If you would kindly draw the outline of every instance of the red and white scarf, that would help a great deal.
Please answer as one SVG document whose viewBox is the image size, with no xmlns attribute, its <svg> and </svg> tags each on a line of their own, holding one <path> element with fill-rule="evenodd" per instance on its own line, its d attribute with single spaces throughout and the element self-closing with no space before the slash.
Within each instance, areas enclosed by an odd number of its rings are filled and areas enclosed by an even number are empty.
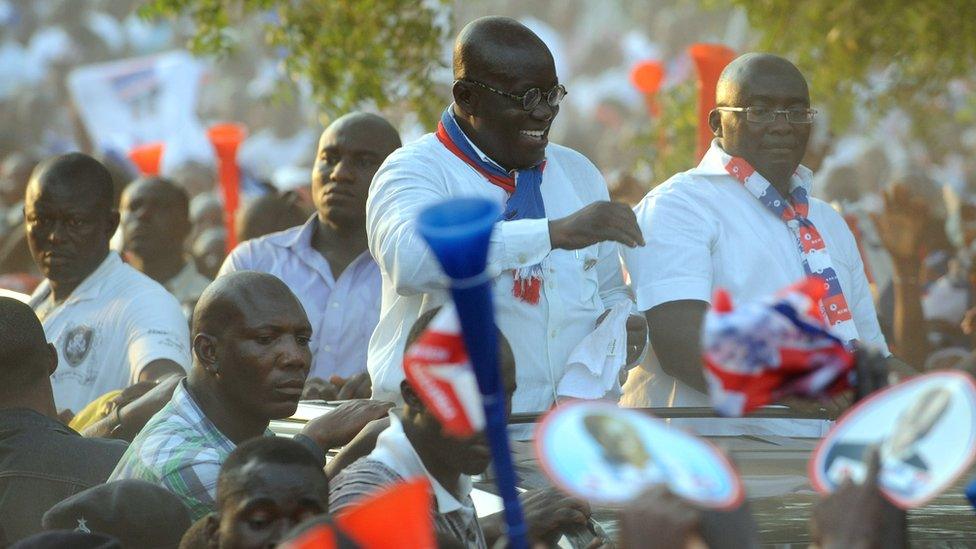
<svg viewBox="0 0 976 549">
<path fill-rule="evenodd" d="M 809 203 L 807 189 L 796 181 L 788 199 L 784 199 L 776 189 L 743 158 L 730 156 L 719 148 L 721 163 L 727 173 L 737 180 L 771 212 L 785 223 L 795 238 L 805 273 L 822 279 L 826 293 L 820 302 L 823 314 L 830 328 L 840 339 L 848 344 L 859 337 L 852 315 L 824 241 L 816 227 L 808 217 Z M 798 179 L 798 175 L 794 173 L 794 180 Z"/>
</svg>

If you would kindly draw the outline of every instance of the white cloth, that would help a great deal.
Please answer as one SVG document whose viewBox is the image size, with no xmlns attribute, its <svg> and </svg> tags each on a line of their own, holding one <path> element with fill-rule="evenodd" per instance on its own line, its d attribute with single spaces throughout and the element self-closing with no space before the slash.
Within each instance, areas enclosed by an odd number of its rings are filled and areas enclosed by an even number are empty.
<svg viewBox="0 0 976 549">
<path fill-rule="evenodd" d="M 273 274 L 285 282 L 302 304 L 313 328 L 313 337 L 310 345 L 313 356 L 313 363 L 309 376 L 327 379 L 332 376 L 348 377 L 365 371 L 369 339 L 378 320 L 380 307 L 380 274 L 376 264 L 366 251 L 345 268 L 337 281 L 327 260 L 310 245 L 318 220 L 314 214 L 304 225 L 243 242 L 232 251 L 219 271 L 218 276 L 241 270 L 253 270 Z"/>
<path fill-rule="evenodd" d="M 476 515 L 473 507 L 467 508 L 461 500 L 467 501 L 473 487 L 471 476 L 461 474 L 458 484 L 460 500 L 454 496 L 437 481 L 435 477 L 430 474 L 404 432 L 402 424 L 395 412 L 389 412 L 390 426 L 379 434 L 374 449 L 368 457 L 384 464 L 405 479 L 424 477 L 430 482 L 436 500 L 439 514 L 445 514 L 460 510 L 471 516 Z"/>
<path fill-rule="evenodd" d="M 580 342 L 571 353 L 567 363 L 566 371 L 557 388 L 557 394 L 561 396 L 585 399 L 598 399 L 605 396 L 620 397 L 619 375 L 621 368 L 625 365 L 627 356 L 627 334 L 626 325 L 631 309 L 630 304 L 621 301 L 613 307 L 608 315 L 594 331 Z"/>
<path fill-rule="evenodd" d="M 169 359 L 187 370 L 191 363 L 189 331 L 186 320 L 176 299 L 157 283 L 123 262 L 117 253 L 110 251 L 105 260 L 60 304 L 53 304 L 48 280 L 42 282 L 31 297 L 30 304 L 41 319 L 47 338 L 57 349 L 59 362 L 57 370 L 51 377 L 56 407 L 77 412 L 90 402 L 110 391 L 124 388 L 136 382 L 143 368 L 155 360 Z"/>
<path fill-rule="evenodd" d="M 553 404 L 557 385 L 565 371 L 567 358 L 576 344 L 594 330 L 597 317 L 617 302 L 630 301 L 630 294 L 622 279 L 616 243 L 606 242 L 576 251 L 551 250 L 547 218 L 498 222 L 492 235 L 488 261 L 488 273 L 497 274 L 493 282 L 496 322 L 514 351 L 518 387 L 513 400 L 514 412 L 541 411 Z M 400 401 L 399 384 L 403 378 L 402 359 L 405 342 L 411 326 L 422 313 L 448 300 L 447 282 L 433 254 L 415 228 L 415 219 L 421 210 L 441 200 L 458 197 L 484 197 L 503 205 L 507 194 L 443 146 L 432 133 L 391 153 L 374 177 L 367 202 L 367 228 L 370 250 L 380 267 L 383 294 L 380 321 L 370 341 L 368 362 L 375 398 Z M 546 150 L 547 163 L 540 186 L 548 218 L 557 219 L 571 214 L 590 203 L 609 199 L 606 185 L 596 167 L 578 152 L 551 143 Z M 532 305 L 512 297 L 512 269 L 542 264 L 543 282 L 539 304 Z"/>
<path fill-rule="evenodd" d="M 734 300 L 753 301 L 773 293 L 805 277 L 800 254 L 789 228 L 723 169 L 707 169 L 701 166 L 676 175 L 651 191 L 634 209 L 647 245 L 643 248 L 627 249 L 623 253 L 640 310 L 645 311 L 663 303 L 679 300 L 696 300 L 710 302 L 714 289 L 725 288 Z M 824 201 L 810 197 L 809 218 L 822 236 L 853 316 L 860 342 L 888 354 L 888 349 L 879 325 L 872 297 L 855 240 L 844 219 Z M 709 406 L 708 398 L 664 373 L 652 355 L 642 366 L 650 378 L 640 384 L 643 395 L 626 397 L 629 403 L 656 406 Z M 802 185 L 809 187 L 812 172 L 801 165 L 798 170 Z M 722 152 L 715 140 L 706 155 L 718 155 Z M 788 429 L 777 434 L 794 433 Z"/>
<path fill-rule="evenodd" d="M 15 299 L 22 302 L 28 302 L 30 296 L 22 293 L 6 289 L 0 288 L 0 297 Z"/>
</svg>

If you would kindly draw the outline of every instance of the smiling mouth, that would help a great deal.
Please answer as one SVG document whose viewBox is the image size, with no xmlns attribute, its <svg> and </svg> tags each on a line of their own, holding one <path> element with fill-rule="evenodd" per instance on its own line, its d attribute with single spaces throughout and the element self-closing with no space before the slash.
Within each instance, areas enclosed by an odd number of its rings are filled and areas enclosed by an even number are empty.
<svg viewBox="0 0 976 549">
<path fill-rule="evenodd" d="M 547 133 L 548 129 L 542 130 L 521 130 L 520 134 L 536 140 L 540 140 L 544 139 Z"/>
</svg>

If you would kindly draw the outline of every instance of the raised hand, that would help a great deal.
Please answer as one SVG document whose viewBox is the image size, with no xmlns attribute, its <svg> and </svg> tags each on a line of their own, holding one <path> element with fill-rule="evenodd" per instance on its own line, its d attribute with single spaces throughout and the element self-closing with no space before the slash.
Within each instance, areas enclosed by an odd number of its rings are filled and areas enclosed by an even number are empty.
<svg viewBox="0 0 976 549">
<path fill-rule="evenodd" d="M 863 484 L 857 485 L 848 479 L 832 494 L 820 502 L 814 509 L 811 526 L 814 541 L 822 548 L 863 548 L 898 547 L 903 546 L 905 514 L 886 500 L 878 488 L 878 476 L 880 468 L 880 457 L 876 447 L 870 447 L 865 457 L 868 467 L 868 473 Z"/>
<path fill-rule="evenodd" d="M 549 221 L 551 248 L 556 249 L 576 250 L 606 241 L 614 241 L 630 247 L 644 246 L 645 242 L 633 210 L 625 204 L 614 202 L 593 202 L 567 217 Z"/>
<path fill-rule="evenodd" d="M 926 228 L 930 222 L 930 214 L 926 202 L 913 194 L 905 184 L 896 184 L 883 191 L 884 209 L 881 213 L 871 215 L 881 240 L 895 263 L 896 269 L 902 266 L 911 266 L 920 267 L 920 253 Z"/>
</svg>

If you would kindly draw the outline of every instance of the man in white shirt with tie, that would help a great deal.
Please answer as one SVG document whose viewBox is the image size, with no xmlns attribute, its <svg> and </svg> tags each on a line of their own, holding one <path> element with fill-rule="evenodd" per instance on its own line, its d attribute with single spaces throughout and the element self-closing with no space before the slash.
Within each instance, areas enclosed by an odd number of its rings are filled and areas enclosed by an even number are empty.
<svg viewBox="0 0 976 549">
<path fill-rule="evenodd" d="M 282 279 L 300 300 L 314 328 L 311 344 L 313 359 L 308 385 L 316 392 L 305 396 L 330 399 L 368 397 L 370 392 L 369 378 L 366 372 L 366 349 L 380 312 L 380 273 L 367 248 L 365 224 L 365 202 L 371 179 L 384 159 L 401 144 L 396 128 L 379 116 L 366 113 L 352 113 L 335 120 L 322 134 L 312 173 L 312 193 L 317 212 L 304 225 L 244 242 L 234 249 L 225 261 L 218 276 L 238 270 L 252 270 L 270 273 Z"/>
<path fill-rule="evenodd" d="M 733 61 L 723 72 L 717 88 L 717 107 L 710 115 L 710 125 L 716 137 L 697 168 L 678 174 L 654 189 L 634 208 L 648 246 L 623 252 L 640 311 L 645 311 L 656 361 L 650 360 L 630 383 L 640 382 L 642 395 L 634 399 L 628 390 L 627 403 L 649 406 L 709 406 L 699 343 L 701 326 L 714 290 L 725 288 L 734 301 L 753 301 L 769 295 L 809 275 L 821 276 L 827 285 L 827 295 L 822 301 L 826 320 L 838 337 L 888 353 L 854 237 L 842 217 L 826 203 L 808 196 L 812 172 L 801 164 L 815 111 L 811 109 L 807 84 L 800 71 L 787 60 L 768 54 L 746 54 Z M 739 425 L 745 432 L 819 437 L 826 427 L 823 423 L 771 420 L 747 420 Z"/>
<path fill-rule="evenodd" d="M 621 275 L 617 247 L 644 245 L 630 208 L 609 201 L 607 187 L 597 168 L 578 152 L 548 142 L 548 131 L 566 91 L 558 81 L 552 55 L 540 38 L 511 18 L 485 17 L 466 25 L 455 42 L 453 104 L 443 113 L 437 134 L 429 134 L 393 153 L 375 175 L 367 204 L 367 229 L 370 250 L 379 265 L 383 280 L 382 312 L 369 346 L 368 365 L 375 397 L 398 401 L 405 341 L 411 324 L 425 311 L 442 304 L 448 297 L 447 283 L 434 256 L 415 228 L 416 216 L 427 206 L 452 197 L 485 197 L 505 206 L 505 212 L 492 234 L 487 271 L 493 275 L 496 322 L 513 348 L 518 376 L 513 412 L 545 411 L 559 396 L 556 391 L 573 348 L 594 329 L 602 314 L 615 304 L 632 299 Z M 638 315 L 628 321 L 628 355 L 639 356 L 646 340 L 646 325 Z"/>
</svg>

